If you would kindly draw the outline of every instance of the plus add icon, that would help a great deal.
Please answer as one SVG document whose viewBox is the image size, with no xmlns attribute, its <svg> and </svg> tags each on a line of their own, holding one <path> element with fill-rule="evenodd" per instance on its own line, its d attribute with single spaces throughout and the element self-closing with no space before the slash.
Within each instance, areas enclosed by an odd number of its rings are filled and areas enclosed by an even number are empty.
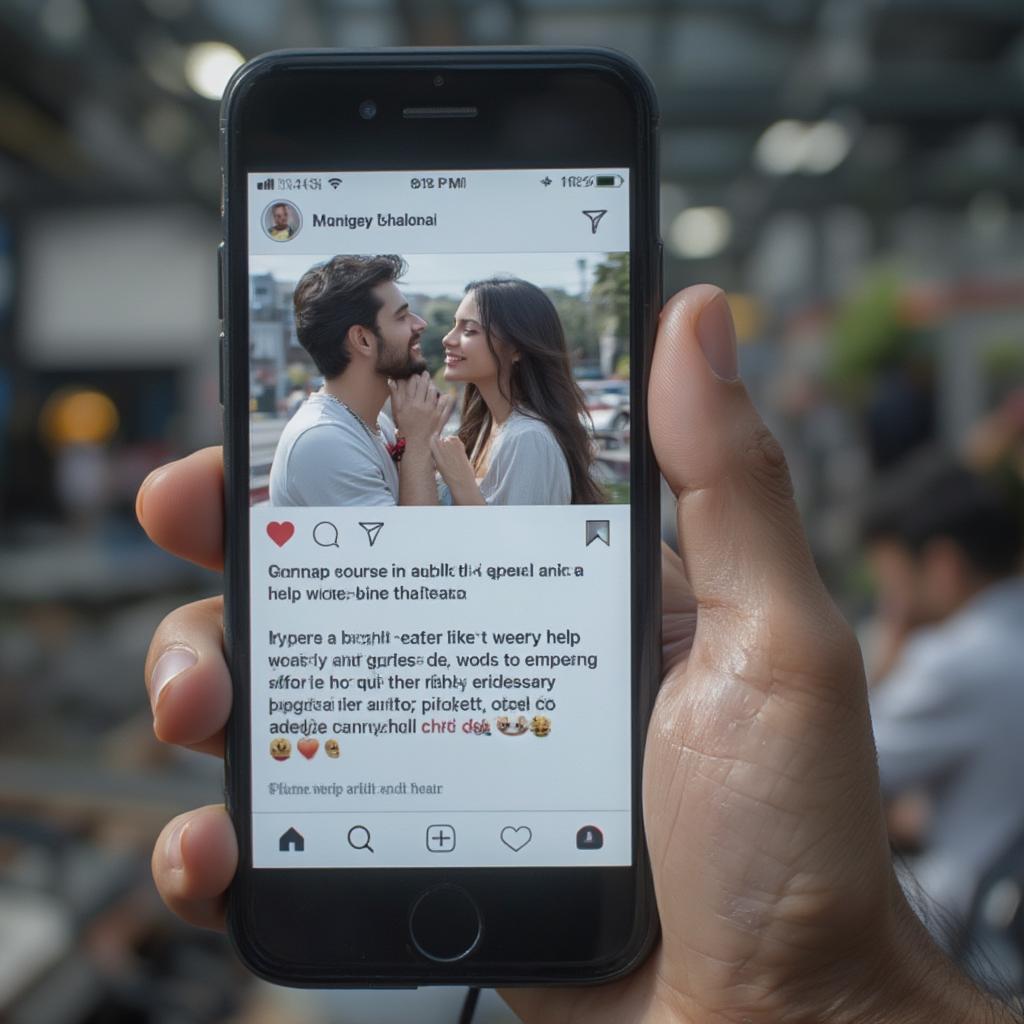
<svg viewBox="0 0 1024 1024">
<path fill-rule="evenodd" d="M 428 851 L 436 853 L 447 853 L 454 851 L 456 844 L 456 837 L 454 827 L 444 824 L 436 824 L 428 827 L 426 831 L 426 844 Z"/>
</svg>

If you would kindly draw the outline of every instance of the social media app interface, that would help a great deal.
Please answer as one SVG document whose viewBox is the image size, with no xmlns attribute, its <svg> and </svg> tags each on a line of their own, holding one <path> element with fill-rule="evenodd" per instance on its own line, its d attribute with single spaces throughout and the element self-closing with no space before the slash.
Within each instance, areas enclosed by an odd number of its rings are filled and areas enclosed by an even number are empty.
<svg viewBox="0 0 1024 1024">
<path fill-rule="evenodd" d="M 253 866 L 259 868 L 626 866 L 632 862 L 629 379 L 629 173 L 620 167 L 506 171 L 253 173 L 249 177 L 250 619 Z M 426 425 L 424 407 L 451 406 Z M 350 353 L 339 361 L 330 350 L 335 341 Z"/>
</svg>

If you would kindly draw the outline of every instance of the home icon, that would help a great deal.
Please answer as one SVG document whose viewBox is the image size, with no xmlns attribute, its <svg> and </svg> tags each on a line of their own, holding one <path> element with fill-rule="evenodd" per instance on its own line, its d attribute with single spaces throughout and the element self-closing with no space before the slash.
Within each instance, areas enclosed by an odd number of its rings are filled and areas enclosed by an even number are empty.
<svg viewBox="0 0 1024 1024">
<path fill-rule="evenodd" d="M 304 851 L 304 838 L 294 827 L 290 827 L 280 838 L 279 843 L 279 850 L 282 852 L 290 852 L 288 851 L 300 852 Z"/>
</svg>

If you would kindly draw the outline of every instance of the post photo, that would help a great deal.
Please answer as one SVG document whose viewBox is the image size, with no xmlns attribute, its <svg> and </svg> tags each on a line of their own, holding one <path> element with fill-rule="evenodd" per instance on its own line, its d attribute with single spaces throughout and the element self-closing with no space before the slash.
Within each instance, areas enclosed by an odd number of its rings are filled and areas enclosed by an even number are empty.
<svg viewBox="0 0 1024 1024">
<path fill-rule="evenodd" d="M 318 507 L 413 505 L 589 505 L 629 501 L 629 289 L 627 253 L 339 255 L 312 261 L 309 256 L 252 256 L 250 271 L 250 501 L 255 505 Z"/>
</svg>

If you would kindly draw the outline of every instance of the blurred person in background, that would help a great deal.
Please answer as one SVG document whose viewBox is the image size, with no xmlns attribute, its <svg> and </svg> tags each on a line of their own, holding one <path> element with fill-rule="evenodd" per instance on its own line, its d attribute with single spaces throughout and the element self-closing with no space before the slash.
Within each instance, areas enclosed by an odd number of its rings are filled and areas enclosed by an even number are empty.
<svg viewBox="0 0 1024 1024">
<path fill-rule="evenodd" d="M 884 476 L 866 511 L 862 528 L 867 556 L 878 585 L 879 625 L 872 677 L 871 706 L 883 795 L 888 801 L 890 832 L 896 845 L 916 852 L 910 866 L 925 895 L 964 924 L 981 877 L 1024 827 L 1024 744 L 1020 739 L 1024 723 L 1024 579 L 1020 574 L 1022 527 L 999 487 L 943 454 L 927 450 Z"/>
</svg>

